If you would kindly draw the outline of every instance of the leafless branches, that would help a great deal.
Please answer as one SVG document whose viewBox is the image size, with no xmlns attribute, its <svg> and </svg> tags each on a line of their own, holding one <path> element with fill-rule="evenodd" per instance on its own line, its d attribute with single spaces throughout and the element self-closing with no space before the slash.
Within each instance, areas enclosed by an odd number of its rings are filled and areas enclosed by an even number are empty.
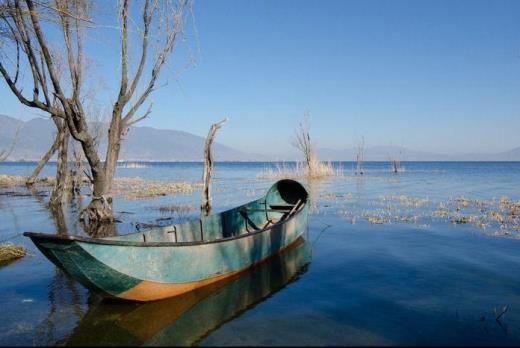
<svg viewBox="0 0 520 348">
<path fill-rule="evenodd" d="M 355 174 L 358 175 L 362 175 L 364 172 L 363 167 L 365 155 L 366 148 L 365 147 L 364 137 L 363 136 L 360 142 L 356 147 L 356 167 Z"/>
<path fill-rule="evenodd" d="M 120 56 L 121 74 L 118 87 L 118 94 L 112 106 L 105 164 L 101 163 L 97 148 L 98 138 L 87 126 L 90 110 L 85 100 L 85 81 L 89 75 L 85 73 L 87 57 L 84 41 L 84 30 L 97 30 L 93 17 L 93 7 L 90 0 L 4 0 L 0 6 L 0 48 L 2 55 L 0 62 L 0 72 L 8 86 L 21 103 L 29 107 L 36 108 L 64 120 L 73 138 L 80 142 L 91 171 L 93 182 L 93 200 L 90 206 L 93 214 L 88 214 L 91 220 L 112 220 L 112 214 L 106 203 L 111 201 L 110 192 L 123 137 L 129 126 L 149 116 L 151 112 L 151 105 L 139 116 L 139 110 L 156 87 L 158 79 L 174 48 L 176 43 L 183 34 L 186 14 L 191 11 L 191 0 L 146 0 L 135 4 L 136 9 L 131 11 L 131 0 L 119 0 L 117 14 L 120 24 Z M 130 66 L 130 45 L 138 41 L 137 67 L 133 72 Z M 30 70 L 30 93 L 24 93 L 27 83 L 20 78 L 25 66 Z M 56 44 L 55 31 L 56 26 L 62 38 L 62 45 Z M 132 18 L 130 13 L 139 13 L 141 18 Z M 139 30 L 130 30 L 130 25 L 135 25 Z"/>
<path fill-rule="evenodd" d="M 400 155 L 397 156 L 393 158 L 390 158 L 391 166 L 391 168 L 392 172 L 397 173 L 401 171 L 401 166 Z"/>
<path fill-rule="evenodd" d="M 310 179 L 314 179 L 326 177 L 339 174 L 335 172 L 335 171 L 330 162 L 326 164 L 320 161 L 316 153 L 315 145 L 311 139 L 310 130 L 310 114 L 305 111 L 303 122 L 300 122 L 294 138 L 292 142 L 293 146 L 297 148 L 304 156 L 306 167 L 306 176 Z"/>
<path fill-rule="evenodd" d="M 310 133 L 310 114 L 307 112 L 305 112 L 303 121 L 299 123 L 295 136 L 292 142 L 293 146 L 297 148 L 303 155 L 306 163 L 309 168 L 310 166 L 316 156 L 313 144 L 311 140 Z"/>
</svg>

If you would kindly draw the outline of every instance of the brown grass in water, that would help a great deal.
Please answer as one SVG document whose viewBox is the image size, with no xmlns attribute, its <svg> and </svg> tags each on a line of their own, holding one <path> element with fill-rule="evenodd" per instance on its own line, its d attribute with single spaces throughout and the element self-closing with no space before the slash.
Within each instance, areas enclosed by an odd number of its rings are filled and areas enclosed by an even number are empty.
<svg viewBox="0 0 520 348">
<path fill-rule="evenodd" d="M 200 183 L 180 182 L 173 182 L 153 181 L 135 177 L 131 178 L 127 177 L 114 178 L 113 191 L 114 195 L 119 195 L 127 199 L 142 199 L 160 196 L 165 196 L 171 194 L 189 194 L 202 187 Z"/>
<path fill-rule="evenodd" d="M 12 175 L 0 175 L 0 187 L 6 187 L 25 186 L 26 181 L 28 177 L 24 176 Z M 47 177 L 38 178 L 35 183 L 41 185 L 49 186 L 53 186 L 55 182 L 55 178 L 51 176 Z"/>
<path fill-rule="evenodd" d="M 264 169 L 257 177 L 259 179 L 274 179 L 287 178 L 300 179 L 305 178 L 311 180 L 316 180 L 334 177 L 344 177 L 341 168 L 334 168 L 331 162 L 324 162 L 316 160 L 310 162 L 308 167 L 305 162 L 297 162 L 295 166 L 290 166 L 285 163 L 277 164 L 275 168 Z"/>
<path fill-rule="evenodd" d="M 24 246 L 9 244 L 4 244 L 0 245 L 0 265 L 8 263 L 16 259 L 24 257 L 27 254 L 26 249 Z"/>
</svg>

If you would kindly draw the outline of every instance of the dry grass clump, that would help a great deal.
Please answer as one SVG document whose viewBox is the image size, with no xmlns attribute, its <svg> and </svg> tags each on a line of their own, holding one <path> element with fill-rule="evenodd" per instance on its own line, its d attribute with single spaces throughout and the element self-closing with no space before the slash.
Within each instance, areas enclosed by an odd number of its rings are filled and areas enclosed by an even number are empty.
<svg viewBox="0 0 520 348">
<path fill-rule="evenodd" d="M 14 175 L 0 175 L 0 187 L 6 187 L 25 186 L 28 177 L 24 176 Z M 55 177 L 51 176 L 46 177 L 37 178 L 35 184 L 47 186 L 53 186 L 55 183 Z"/>
<path fill-rule="evenodd" d="M 25 247 L 20 245 L 7 244 L 3 244 L 1 245 L 0 246 L 0 264 L 5 264 L 16 259 L 21 258 L 25 256 L 27 252 Z"/>
<path fill-rule="evenodd" d="M 309 166 L 304 162 L 298 162 L 293 166 L 286 163 L 278 164 L 273 168 L 266 168 L 256 176 L 259 179 L 278 179 L 282 178 L 303 179 L 315 180 L 324 179 L 332 177 L 342 177 L 343 175 L 341 168 L 334 168 L 331 162 L 323 162 L 315 160 L 310 162 Z"/>
<path fill-rule="evenodd" d="M 379 216 L 366 216 L 364 217 L 368 220 L 367 221 L 373 224 L 385 224 L 390 222 L 389 219 Z"/>
<path fill-rule="evenodd" d="M 497 221 L 501 223 L 504 223 L 506 219 L 505 218 L 502 214 L 496 211 L 492 211 L 488 213 L 488 218 L 492 220 Z"/>
<path fill-rule="evenodd" d="M 417 216 L 407 215 L 402 215 L 401 216 L 397 216 L 394 218 L 398 221 L 403 222 L 417 222 L 418 217 Z"/>
<path fill-rule="evenodd" d="M 19 186 L 25 183 L 26 177 L 22 176 L 4 175 L 0 175 L 0 186 L 7 187 Z"/>
<path fill-rule="evenodd" d="M 516 216 L 520 215 L 520 201 L 516 202 L 512 202 L 508 197 L 504 196 L 500 198 L 499 203 L 500 209 L 505 213 L 512 216 Z"/>
<path fill-rule="evenodd" d="M 452 223 L 457 224 L 465 224 L 470 222 L 471 220 L 472 219 L 468 216 L 460 215 L 462 216 L 457 216 L 452 218 L 451 221 Z"/>
<path fill-rule="evenodd" d="M 180 214 L 186 214 L 191 212 L 195 209 L 190 205 L 183 205 L 169 204 L 171 205 L 166 205 L 158 206 L 157 209 L 162 213 L 167 214 L 171 214 L 175 213 Z"/>
<path fill-rule="evenodd" d="M 442 203 L 440 203 L 437 209 L 433 212 L 433 216 L 436 217 L 442 218 L 446 218 L 449 216 L 450 212 L 446 204 Z"/>
<path fill-rule="evenodd" d="M 299 162 L 296 163 L 296 167 L 289 166 L 286 162 L 282 163 L 277 163 L 275 168 L 266 168 L 261 172 L 257 176 L 258 179 L 267 179 L 290 178 L 296 178 L 301 177 L 301 171 L 302 173 L 301 165 L 303 165 Z"/>
<path fill-rule="evenodd" d="M 472 202 L 471 200 L 465 197 L 461 196 L 462 197 L 457 197 L 453 199 L 453 201 L 463 207 L 468 207 Z"/>
<path fill-rule="evenodd" d="M 313 157 L 309 163 L 308 167 L 306 167 L 306 176 L 311 179 L 319 179 L 336 176 L 342 176 L 342 171 L 334 168 L 331 162 L 323 162 L 318 160 L 317 158 Z"/>
<path fill-rule="evenodd" d="M 380 200 L 383 202 L 389 201 L 394 202 L 396 202 L 400 204 L 409 206 L 420 207 L 424 206 L 430 203 L 430 200 L 427 198 L 419 198 L 402 195 L 398 195 L 400 196 L 394 196 L 380 197 Z"/>
<path fill-rule="evenodd" d="M 179 182 L 174 182 L 152 181 L 136 177 L 131 178 L 129 177 L 120 177 L 114 179 L 113 190 L 113 194 L 122 196 L 126 199 L 141 199 L 161 196 L 165 196 L 169 194 L 189 194 L 201 187 L 201 183 Z"/>
</svg>

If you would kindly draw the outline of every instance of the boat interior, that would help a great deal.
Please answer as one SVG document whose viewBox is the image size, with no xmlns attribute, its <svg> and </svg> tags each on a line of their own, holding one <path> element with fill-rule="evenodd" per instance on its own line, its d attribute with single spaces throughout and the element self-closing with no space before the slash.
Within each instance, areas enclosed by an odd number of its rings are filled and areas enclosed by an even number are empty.
<svg viewBox="0 0 520 348">
<path fill-rule="evenodd" d="M 197 242 L 204 242 L 230 238 L 266 229 L 278 224 L 282 223 L 304 208 L 307 203 L 308 193 L 301 184 L 293 180 L 286 179 L 279 181 L 272 186 L 264 197 L 235 208 L 219 213 L 188 221 L 184 223 L 160 227 L 156 227 L 130 234 L 120 236 L 104 238 L 110 240 L 121 240 L 145 243 L 150 242 L 188 243 Z"/>
</svg>

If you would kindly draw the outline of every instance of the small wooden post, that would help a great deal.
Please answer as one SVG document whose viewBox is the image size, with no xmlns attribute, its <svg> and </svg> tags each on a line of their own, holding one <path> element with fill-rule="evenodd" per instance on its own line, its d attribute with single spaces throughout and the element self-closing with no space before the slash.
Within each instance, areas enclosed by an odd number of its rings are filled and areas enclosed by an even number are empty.
<svg viewBox="0 0 520 348">
<path fill-rule="evenodd" d="M 213 166 L 213 160 L 211 150 L 211 146 L 217 130 L 223 126 L 228 120 L 228 118 L 226 118 L 221 121 L 212 125 L 209 130 L 207 138 L 205 143 L 204 156 L 203 186 L 202 197 L 201 210 L 204 215 L 209 215 L 211 208 L 211 200 L 210 189 L 211 177 Z"/>
</svg>

